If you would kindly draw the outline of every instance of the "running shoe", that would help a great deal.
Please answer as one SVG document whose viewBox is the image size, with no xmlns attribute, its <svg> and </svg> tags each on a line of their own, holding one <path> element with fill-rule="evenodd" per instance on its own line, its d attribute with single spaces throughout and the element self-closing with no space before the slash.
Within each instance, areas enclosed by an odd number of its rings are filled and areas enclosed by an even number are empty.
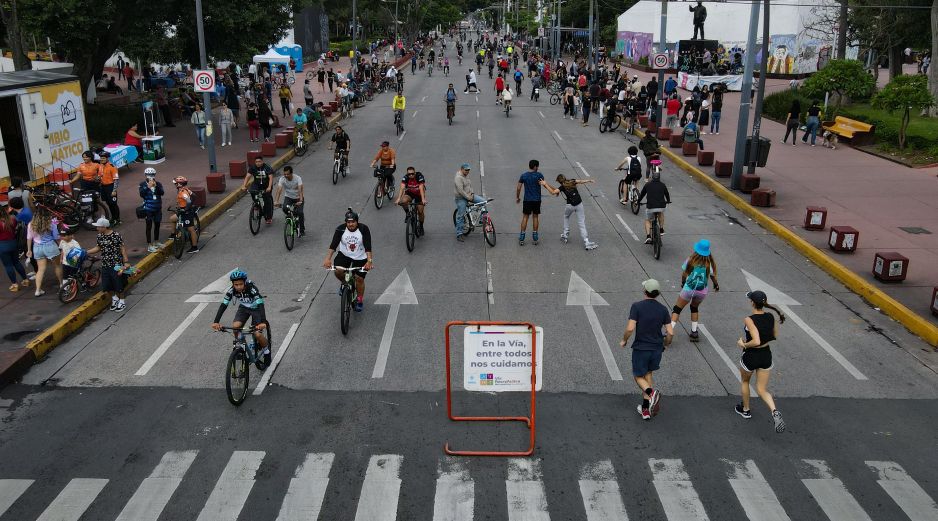
<svg viewBox="0 0 938 521">
<path fill-rule="evenodd" d="M 637 404 L 637 410 L 639 414 L 642 418 L 643 420 L 647 421 L 651 419 L 651 415 L 649 409 L 645 408 L 644 409 L 640 403 L 638 406 Z"/>
<path fill-rule="evenodd" d="M 660 400 L 661 396 L 659 391 L 653 388 L 650 398 L 650 411 L 653 416 L 655 416 L 659 413 L 660 409 Z"/>
<path fill-rule="evenodd" d="M 359 298 L 354 304 L 354 308 L 356 312 L 361 312 L 363 309 L 363 301 Z"/>
<path fill-rule="evenodd" d="M 699 333 L 696 331 L 692 330 L 689 334 L 689 340 L 692 342 L 698 342 L 699 340 Z"/>
<path fill-rule="evenodd" d="M 188 254 L 194 254 L 199 252 L 200 250 L 198 247 L 194 246 L 192 247 L 190 247 L 187 251 Z"/>
<path fill-rule="evenodd" d="M 645 238 L 644 244 L 651 244 L 652 242 L 652 241 L 651 237 L 646 235 L 646 240 Z"/>
<path fill-rule="evenodd" d="M 772 416 L 774 423 L 775 432 L 780 433 L 784 432 L 786 428 L 786 425 L 784 421 L 780 412 L 776 409 L 772 414 Z"/>
<path fill-rule="evenodd" d="M 738 414 L 745 419 L 751 419 L 752 415 L 750 410 L 745 410 L 741 402 L 735 406 L 735 410 L 737 414 Z"/>
<path fill-rule="evenodd" d="M 119 312 L 123 311 L 126 307 L 125 301 L 121 300 L 116 303 L 112 311 Z"/>
<path fill-rule="evenodd" d="M 598 244 L 591 242 L 585 244 L 585 249 L 588 250 L 592 250 L 597 248 L 598 246 Z"/>
</svg>

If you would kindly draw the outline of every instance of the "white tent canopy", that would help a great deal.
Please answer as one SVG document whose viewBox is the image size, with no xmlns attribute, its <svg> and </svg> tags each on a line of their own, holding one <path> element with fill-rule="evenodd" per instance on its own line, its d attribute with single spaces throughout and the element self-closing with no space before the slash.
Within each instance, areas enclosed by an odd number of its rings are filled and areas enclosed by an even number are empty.
<svg viewBox="0 0 938 521">
<path fill-rule="evenodd" d="M 274 49 L 270 48 L 265 54 L 257 55 L 253 56 L 253 63 L 289 63 L 290 56 L 285 55 L 277 53 Z"/>
</svg>

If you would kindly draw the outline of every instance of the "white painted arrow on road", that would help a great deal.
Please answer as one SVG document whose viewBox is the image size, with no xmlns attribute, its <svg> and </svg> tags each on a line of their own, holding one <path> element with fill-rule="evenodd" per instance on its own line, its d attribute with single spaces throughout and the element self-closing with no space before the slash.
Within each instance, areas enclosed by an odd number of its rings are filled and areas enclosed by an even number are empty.
<svg viewBox="0 0 938 521">
<path fill-rule="evenodd" d="M 608 372 L 612 380 L 620 382 L 623 378 L 615 360 L 598 318 L 593 307 L 598 306 L 608 306 L 607 302 L 597 293 L 578 275 L 573 270 L 571 272 L 566 303 L 569 306 L 582 306 L 585 311 Z"/>
<path fill-rule="evenodd" d="M 766 295 L 769 303 L 776 306 L 781 310 L 825 351 L 849 372 L 856 380 L 868 380 L 868 378 L 800 317 L 792 311 L 791 306 L 797 306 L 802 304 L 791 297 L 745 270 L 741 270 L 744 275 L 751 290 L 762 290 Z"/>
<path fill-rule="evenodd" d="M 390 305 L 390 310 L 380 344 L 377 360 L 373 371 L 372 378 L 382 378 L 384 374 L 393 336 L 401 305 L 418 305 L 417 297 L 406 269 L 404 269 L 394 280 L 376 301 L 377 305 Z"/>
</svg>

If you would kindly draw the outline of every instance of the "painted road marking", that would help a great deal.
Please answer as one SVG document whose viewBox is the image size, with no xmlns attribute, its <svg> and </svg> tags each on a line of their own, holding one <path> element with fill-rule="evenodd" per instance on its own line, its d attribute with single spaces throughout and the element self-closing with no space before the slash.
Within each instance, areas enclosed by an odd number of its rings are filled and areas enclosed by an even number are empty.
<svg viewBox="0 0 938 521">
<path fill-rule="evenodd" d="M 706 338 L 716 353 L 723 361 L 735 377 L 737 381 L 741 381 L 738 369 L 736 365 L 731 360 L 724 350 L 709 331 L 703 324 L 699 324 L 699 330 Z"/>
<path fill-rule="evenodd" d="M 619 381 L 623 379 L 599 320 L 593 306 L 608 306 L 607 302 L 597 293 L 578 275 L 573 271 L 571 271 L 566 303 L 567 306 L 582 306 L 586 314 L 605 365 L 612 381 Z"/>
<path fill-rule="evenodd" d="M 681 459 L 649 459 L 648 462 L 653 475 L 653 482 L 666 515 L 668 521 L 708 521 L 708 517 L 697 493 L 692 484 Z"/>
<path fill-rule="evenodd" d="M 610 460 L 605 460 L 594 464 L 585 466 L 580 473 L 579 485 L 588 521 L 628 521 L 626 510 L 623 502 L 613 466 Z"/>
<path fill-rule="evenodd" d="M 484 165 L 484 161 L 480 160 L 480 173 L 481 177 L 483 177 L 485 176 Z"/>
<path fill-rule="evenodd" d="M 421 100 L 421 103 L 425 102 L 425 101 L 427 97 L 428 96 L 423 96 Z"/>
<path fill-rule="evenodd" d="M 563 139 L 555 129 L 553 132 L 555 136 L 556 136 L 558 140 L 563 141 Z"/>
<path fill-rule="evenodd" d="M 304 461 L 296 470 L 294 476 L 291 480 L 276 521 L 305 521 L 318 519 L 329 480 L 329 473 L 334 460 L 334 453 L 309 453 Z"/>
<path fill-rule="evenodd" d="M 468 469 L 462 461 L 452 457 L 446 457 L 438 463 L 438 476 L 434 501 L 433 521 L 473 521 L 474 509 L 474 483 L 470 476 Z"/>
<path fill-rule="evenodd" d="M 476 113 L 477 115 L 477 119 L 479 119 L 480 115 L 480 113 L 477 109 Z"/>
<path fill-rule="evenodd" d="M 399 476 L 403 458 L 399 455 L 378 455 L 370 458 L 361 492 L 355 517 L 355 521 L 392 521 L 396 520 L 401 482 Z"/>
<path fill-rule="evenodd" d="M 412 283 L 405 268 L 401 272 L 374 303 L 378 305 L 390 305 L 390 310 L 379 347 L 379 351 L 373 371 L 372 378 L 383 378 L 401 304 L 416 305 L 418 301 Z"/>
<path fill-rule="evenodd" d="M 541 118 L 542 118 L 546 119 L 545 115 L 539 110 L 538 112 Z"/>
<path fill-rule="evenodd" d="M 577 167 L 581 170 L 584 175 L 588 177 L 592 177 L 590 175 L 580 162 L 576 162 Z"/>
<path fill-rule="evenodd" d="M 194 321 L 199 315 L 209 304 L 209 302 L 200 302 L 196 307 L 173 331 L 157 348 L 135 374 L 137 376 L 145 376 L 168 350 L 171 346 Z"/>
<path fill-rule="evenodd" d="M 105 479 L 95 479 L 77 478 L 71 480 L 39 517 L 36 521 L 77 521 L 102 490 L 109 480 Z"/>
<path fill-rule="evenodd" d="M 481 130 L 477 130 L 477 137 L 480 142 L 481 140 Z"/>
<path fill-rule="evenodd" d="M 419 110 L 420 109 L 416 110 L 412 113 L 412 119 L 414 119 L 419 111 Z"/>
<path fill-rule="evenodd" d="M 405 130 L 404 130 L 399 137 L 399 141 L 401 141 L 403 140 L 405 136 L 407 131 Z"/>
<path fill-rule="evenodd" d="M 811 476 L 800 480 L 815 499 L 830 521 L 872 521 L 859 504 L 846 488 L 842 481 L 836 478 L 831 472 L 826 462 L 822 460 L 812 460 L 803 460 L 809 470 L 801 473 Z"/>
<path fill-rule="evenodd" d="M 489 305 L 494 305 L 495 302 L 494 297 L 494 292 L 492 270 L 491 262 L 489 261 L 487 264 L 486 272 L 487 280 L 487 296 Z"/>
<path fill-rule="evenodd" d="M 508 477 L 506 485 L 509 521 L 549 521 L 550 519 L 547 507 L 546 493 L 544 487 L 539 459 L 513 458 L 508 460 Z"/>
<path fill-rule="evenodd" d="M 635 233 L 629 226 L 625 221 L 620 214 L 616 214 L 616 216 L 619 221 L 622 225 L 628 232 L 635 241 L 639 241 L 639 238 Z"/>
<path fill-rule="evenodd" d="M 144 479 L 120 513 L 116 521 L 157 521 L 197 455 L 199 451 L 189 451 L 167 452 L 148 477 Z"/>
<path fill-rule="evenodd" d="M 270 367 L 266 370 L 253 391 L 253 395 L 262 395 L 276 369 L 284 356 L 292 340 L 295 335 L 299 325 L 298 323 L 294 323 L 289 330 L 284 339 L 280 347 L 275 354 Z"/>
<path fill-rule="evenodd" d="M 865 461 L 867 465 L 877 473 L 878 483 L 912 521 L 932 521 L 938 518 L 938 505 L 906 472 L 899 464 L 891 461 Z"/>
<path fill-rule="evenodd" d="M 254 485 L 256 473 L 266 453 L 262 451 L 235 451 L 232 455 L 196 521 L 236 521 Z"/>
<path fill-rule="evenodd" d="M 0 482 L 0 516 L 26 491 L 26 489 L 35 481 L 23 479 L 2 479 Z"/>
<path fill-rule="evenodd" d="M 723 460 L 729 467 L 728 475 L 730 484 L 750 521 L 790 521 L 789 517 L 784 510 L 777 497 L 752 459 L 741 462 Z"/>
</svg>

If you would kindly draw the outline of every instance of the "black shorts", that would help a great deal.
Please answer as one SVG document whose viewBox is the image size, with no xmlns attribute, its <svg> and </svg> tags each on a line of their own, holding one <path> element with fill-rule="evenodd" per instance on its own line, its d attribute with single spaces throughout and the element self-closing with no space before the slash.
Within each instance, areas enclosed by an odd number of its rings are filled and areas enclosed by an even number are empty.
<svg viewBox="0 0 938 521">
<path fill-rule="evenodd" d="M 541 205 L 541 201 L 523 201 L 522 206 L 522 210 L 524 215 L 532 215 L 530 214 L 539 215 L 540 213 Z"/>
<path fill-rule="evenodd" d="M 101 271 L 102 275 L 102 291 L 119 293 L 122 292 L 127 283 L 128 276 L 124 274 L 120 274 L 111 267 L 103 267 Z"/>
<path fill-rule="evenodd" d="M 773 365 L 771 349 L 767 346 L 760 348 L 750 348 L 744 350 L 740 359 L 740 365 L 746 372 L 752 372 L 758 369 L 769 370 Z"/>
<path fill-rule="evenodd" d="M 340 252 L 337 252 L 332 264 L 337 267 L 348 268 L 361 268 L 367 263 L 367 259 L 355 260 L 349 258 Z M 365 278 L 368 273 L 361 271 L 356 271 L 355 275 L 360 278 Z"/>
<path fill-rule="evenodd" d="M 261 323 L 266 323 L 266 319 L 265 312 L 263 308 L 252 309 L 239 305 L 234 318 L 234 322 L 243 324 L 242 326 L 246 325 L 249 317 L 251 320 L 251 325 L 255 326 Z"/>
<path fill-rule="evenodd" d="M 630 184 L 639 181 L 643 175 L 639 174 L 635 175 L 636 174 L 628 174 L 625 179 L 625 183 Z"/>
<path fill-rule="evenodd" d="M 191 211 L 187 210 L 179 213 L 179 218 L 182 222 L 185 227 L 190 227 L 194 226 L 195 218 L 195 211 Z"/>
<path fill-rule="evenodd" d="M 402 196 L 406 196 L 412 199 L 418 205 L 422 205 L 423 201 L 419 193 L 415 194 L 410 193 L 405 191 L 402 195 Z"/>
</svg>

